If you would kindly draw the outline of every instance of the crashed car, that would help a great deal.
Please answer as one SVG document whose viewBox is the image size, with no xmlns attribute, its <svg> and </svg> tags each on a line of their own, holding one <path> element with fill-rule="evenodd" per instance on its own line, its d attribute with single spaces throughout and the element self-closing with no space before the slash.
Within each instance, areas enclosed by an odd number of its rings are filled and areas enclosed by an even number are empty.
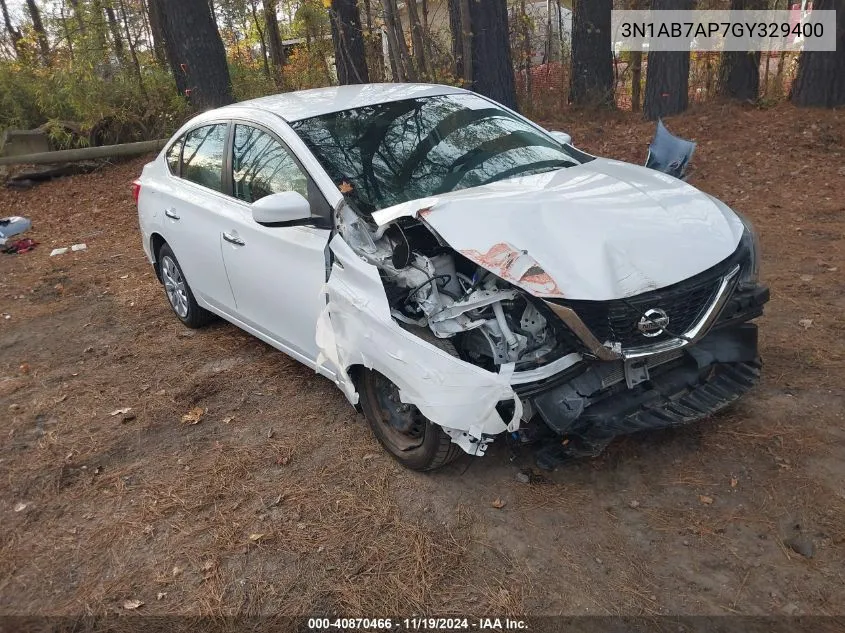
<svg viewBox="0 0 845 633">
<path fill-rule="evenodd" d="M 456 88 L 436 85 L 386 84 L 326 88 L 265 97 L 201 114 L 180 129 L 134 185 L 144 249 L 179 320 L 197 328 L 217 314 L 331 379 L 366 417 L 376 438 L 405 467 L 423 471 L 443 466 L 462 452 L 481 457 L 493 440 L 533 444 L 538 465 L 550 468 L 572 456 L 598 454 L 617 435 L 690 423 L 724 409 L 750 389 L 761 376 L 755 317 L 760 316 L 769 291 L 758 283 L 759 248 L 748 220 L 670 173 L 594 156 L 575 148 L 566 133 L 551 132 L 483 96 Z M 691 152 L 678 161 L 650 160 L 651 164 L 677 170 Z"/>
</svg>

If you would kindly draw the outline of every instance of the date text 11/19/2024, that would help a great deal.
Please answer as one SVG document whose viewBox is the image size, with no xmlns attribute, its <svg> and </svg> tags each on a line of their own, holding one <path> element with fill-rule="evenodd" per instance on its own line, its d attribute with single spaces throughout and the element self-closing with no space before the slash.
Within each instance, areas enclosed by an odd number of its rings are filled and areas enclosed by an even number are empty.
<svg viewBox="0 0 845 633">
<path fill-rule="evenodd" d="M 326 630 L 398 630 L 421 631 L 444 631 L 483 630 L 502 631 L 506 630 L 523 631 L 529 629 L 526 621 L 518 619 L 481 617 L 483 618 L 460 618 L 412 617 L 410 618 L 309 618 L 307 625 L 309 630 L 315 631 Z"/>
</svg>

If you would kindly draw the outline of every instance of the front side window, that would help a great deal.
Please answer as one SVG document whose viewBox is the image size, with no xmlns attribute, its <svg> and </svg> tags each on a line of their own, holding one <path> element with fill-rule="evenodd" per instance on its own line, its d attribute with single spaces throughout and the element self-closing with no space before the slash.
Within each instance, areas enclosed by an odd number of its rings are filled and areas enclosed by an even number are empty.
<svg viewBox="0 0 845 633">
<path fill-rule="evenodd" d="M 523 119 L 478 96 L 469 94 L 454 94 L 378 104 L 329 114 L 292 123 L 293 127 L 351 203 L 364 213 L 370 213 L 399 203 L 520 176 L 540 173 L 578 165 L 579 161 L 566 152 L 565 147 Z"/>
<path fill-rule="evenodd" d="M 290 191 L 296 191 L 308 199 L 308 179 L 286 147 L 270 135 L 255 127 L 238 124 L 235 130 L 233 150 L 233 181 L 235 198 L 251 203 L 272 194 Z"/>
<path fill-rule="evenodd" d="M 197 128 L 187 133 L 182 154 L 182 178 L 216 191 L 223 191 L 223 168 L 228 124 L 223 123 Z"/>
</svg>

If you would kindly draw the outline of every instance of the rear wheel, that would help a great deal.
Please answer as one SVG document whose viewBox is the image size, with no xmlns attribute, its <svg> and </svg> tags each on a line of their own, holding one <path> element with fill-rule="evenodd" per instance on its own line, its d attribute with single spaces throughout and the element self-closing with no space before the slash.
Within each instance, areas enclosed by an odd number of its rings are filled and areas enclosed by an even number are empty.
<svg viewBox="0 0 845 633">
<path fill-rule="evenodd" d="M 398 387 L 386 377 L 376 371 L 364 369 L 359 384 L 359 391 L 363 411 L 375 436 L 387 451 L 400 463 L 411 470 L 422 471 L 432 470 L 446 465 L 460 455 L 461 450 L 441 428 L 427 419 L 416 406 L 400 402 Z"/>
<path fill-rule="evenodd" d="M 177 260 L 171 248 L 165 242 L 160 249 L 157 257 L 162 282 L 170 305 L 177 317 L 189 328 L 198 328 L 204 326 L 213 319 L 213 315 L 198 304 Z"/>
</svg>

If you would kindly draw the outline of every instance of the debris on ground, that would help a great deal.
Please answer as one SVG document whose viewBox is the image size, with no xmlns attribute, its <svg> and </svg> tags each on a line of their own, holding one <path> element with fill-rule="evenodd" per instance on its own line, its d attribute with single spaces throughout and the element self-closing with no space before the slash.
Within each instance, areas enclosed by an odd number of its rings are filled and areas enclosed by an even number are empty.
<svg viewBox="0 0 845 633">
<path fill-rule="evenodd" d="M 144 605 L 144 602 L 136 599 L 126 600 L 123 603 L 123 608 L 127 610 L 135 610 L 139 608 Z"/>
<path fill-rule="evenodd" d="M 500 498 L 496 498 L 491 504 L 493 508 L 497 509 L 501 509 L 505 507 L 506 504 L 507 503 Z"/>
<path fill-rule="evenodd" d="M 199 423 L 205 413 L 205 409 L 201 407 L 194 407 L 181 417 L 181 423 L 188 425 L 195 425 Z"/>
<path fill-rule="evenodd" d="M 39 243 L 30 238 L 23 238 L 25 239 L 15 240 L 10 242 L 6 242 L 5 246 L 1 249 L 4 254 L 24 254 L 32 251 Z"/>
</svg>

